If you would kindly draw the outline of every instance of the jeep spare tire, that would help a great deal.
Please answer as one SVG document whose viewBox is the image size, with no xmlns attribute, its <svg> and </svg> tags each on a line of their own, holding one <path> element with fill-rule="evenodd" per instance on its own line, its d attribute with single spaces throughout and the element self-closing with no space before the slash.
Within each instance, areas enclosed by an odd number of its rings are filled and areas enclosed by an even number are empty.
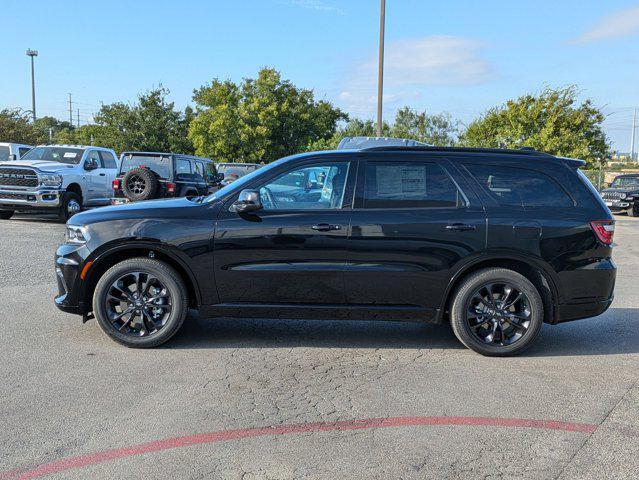
<svg viewBox="0 0 639 480">
<path fill-rule="evenodd" d="M 130 170 L 123 176 L 123 191 L 126 197 L 132 201 L 141 201 L 153 199 L 158 191 L 159 183 L 155 173 L 148 169 L 138 167 Z"/>
</svg>

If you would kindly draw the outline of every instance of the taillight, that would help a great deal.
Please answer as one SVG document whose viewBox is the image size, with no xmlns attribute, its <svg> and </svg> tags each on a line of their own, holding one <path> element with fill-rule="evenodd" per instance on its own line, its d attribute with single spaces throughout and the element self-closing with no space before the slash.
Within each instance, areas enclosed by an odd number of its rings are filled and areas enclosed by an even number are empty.
<svg viewBox="0 0 639 480">
<path fill-rule="evenodd" d="M 114 191 L 116 191 L 120 190 L 121 186 L 121 182 L 120 179 L 116 179 L 112 181 L 112 187 Z"/>
<path fill-rule="evenodd" d="M 175 184 L 171 182 L 168 182 L 166 186 L 167 188 L 167 193 L 174 194 L 175 192 Z"/>
<path fill-rule="evenodd" d="M 599 241 L 606 245 L 612 244 L 614 235 L 615 227 L 614 220 L 601 220 L 589 222 Z"/>
</svg>

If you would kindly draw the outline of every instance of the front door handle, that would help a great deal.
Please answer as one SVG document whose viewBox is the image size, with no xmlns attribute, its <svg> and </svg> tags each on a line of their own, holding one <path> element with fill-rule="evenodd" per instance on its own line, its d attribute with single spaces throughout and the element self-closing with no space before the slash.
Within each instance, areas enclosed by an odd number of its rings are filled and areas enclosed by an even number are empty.
<svg viewBox="0 0 639 480">
<path fill-rule="evenodd" d="M 445 228 L 450 231 L 469 231 L 476 230 L 476 226 L 474 225 L 458 223 L 451 223 L 453 224 L 448 224 Z"/>
<path fill-rule="evenodd" d="M 106 176 L 106 174 L 104 173 L 99 173 L 99 176 Z"/>
<path fill-rule="evenodd" d="M 314 225 L 311 227 L 313 230 L 320 231 L 326 231 L 341 230 L 341 225 L 337 225 L 325 223 L 321 223 L 321 224 Z"/>
</svg>

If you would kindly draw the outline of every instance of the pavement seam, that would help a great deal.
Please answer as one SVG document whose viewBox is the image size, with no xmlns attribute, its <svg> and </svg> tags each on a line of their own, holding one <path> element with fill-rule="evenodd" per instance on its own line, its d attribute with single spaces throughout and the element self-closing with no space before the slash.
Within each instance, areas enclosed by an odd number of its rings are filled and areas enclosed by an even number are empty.
<svg viewBox="0 0 639 480">
<path fill-rule="evenodd" d="M 593 432 L 588 435 L 586 439 L 581 445 L 574 453 L 569 459 L 555 478 L 554 480 L 559 480 L 562 476 L 567 468 L 572 464 L 574 460 L 584 447 L 588 444 L 595 434 L 598 429 L 606 422 L 609 417 L 617 408 L 628 395 L 639 383 L 639 377 L 628 388 L 621 396 L 617 402 L 611 407 L 597 427 Z"/>
</svg>

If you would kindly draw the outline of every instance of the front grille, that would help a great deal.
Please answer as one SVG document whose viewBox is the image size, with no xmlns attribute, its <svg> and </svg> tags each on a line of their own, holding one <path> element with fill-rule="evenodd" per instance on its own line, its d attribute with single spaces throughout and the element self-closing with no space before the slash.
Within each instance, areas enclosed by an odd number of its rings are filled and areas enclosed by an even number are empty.
<svg viewBox="0 0 639 480">
<path fill-rule="evenodd" d="M 26 194 L 22 194 L 4 193 L 0 193 L 0 201 L 1 199 L 20 200 L 26 200 L 28 199 Z"/>
<path fill-rule="evenodd" d="M 38 187 L 38 182 L 36 171 L 30 169 L 10 168 L 3 167 L 5 168 L 0 168 L 0 185 L 10 186 L 31 187 Z"/>
<path fill-rule="evenodd" d="M 606 199 L 621 199 L 622 192 L 603 192 L 603 198 Z"/>
</svg>

